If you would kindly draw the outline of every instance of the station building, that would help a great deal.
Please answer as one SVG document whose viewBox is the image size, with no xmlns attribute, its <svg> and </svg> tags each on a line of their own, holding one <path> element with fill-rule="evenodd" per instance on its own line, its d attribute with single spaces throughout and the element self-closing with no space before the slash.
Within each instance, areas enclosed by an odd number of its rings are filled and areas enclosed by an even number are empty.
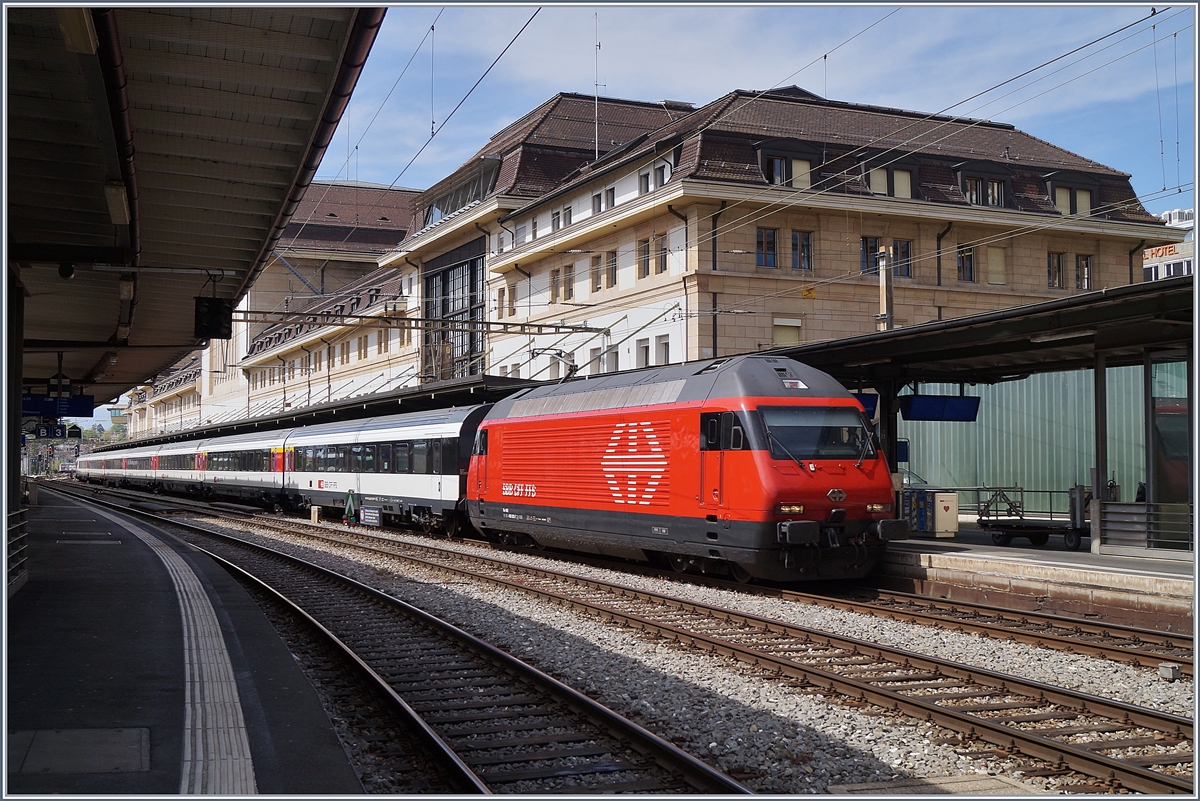
<svg viewBox="0 0 1200 801">
<path fill-rule="evenodd" d="M 577 325 L 581 331 L 535 335 L 511 327 L 484 337 L 447 331 L 425 335 L 421 373 L 442 378 L 481 372 L 538 379 L 593 374 L 864 334 L 882 327 L 885 313 L 897 327 L 1004 308 L 1139 281 L 1143 247 L 1182 238 L 1142 207 L 1123 173 L 1023 133 L 1011 125 L 830 101 L 793 87 L 765 92 L 734 91 L 696 110 L 664 102 L 656 112 L 666 123 L 594 158 L 586 152 L 594 137 L 588 98 L 561 94 L 504 130 L 452 175 L 416 198 L 413 233 L 381 265 L 421 270 L 425 317 Z M 881 307 L 879 264 L 893 272 L 893 305 Z M 441 358 L 437 347 L 449 340 L 452 358 Z"/>
<path fill-rule="evenodd" d="M 552 380 L 809 343 L 1012 307 L 1140 281 L 1144 250 L 1183 241 L 1185 232 L 1146 212 L 1123 173 L 999 123 L 831 101 L 794 87 L 765 92 L 734 91 L 700 108 L 674 101 L 646 102 L 559 93 L 500 131 L 453 173 L 423 192 L 314 183 L 273 264 L 242 306 L 249 313 L 228 342 L 214 341 L 204 355 L 142 390 L 130 409 L 130 436 L 148 435 L 474 375 Z M 881 290 L 881 264 L 892 279 L 890 306 Z"/>
<path fill-rule="evenodd" d="M 316 402 L 316 396 L 298 390 L 310 386 L 315 363 L 302 358 L 311 355 L 292 344 L 294 327 L 280 324 L 277 318 L 326 300 L 344 302 L 364 276 L 378 271 L 378 259 L 405 237 L 415 191 L 357 182 L 314 181 L 281 237 L 270 262 L 239 305 L 230 340 L 212 340 L 206 349 L 189 355 L 127 396 L 127 403 L 112 419 L 126 424 L 130 439 L 269 414 L 290 405 Z M 285 330 L 293 357 L 279 360 L 274 346 L 282 343 Z M 350 376 L 339 370 L 339 387 Z"/>
</svg>

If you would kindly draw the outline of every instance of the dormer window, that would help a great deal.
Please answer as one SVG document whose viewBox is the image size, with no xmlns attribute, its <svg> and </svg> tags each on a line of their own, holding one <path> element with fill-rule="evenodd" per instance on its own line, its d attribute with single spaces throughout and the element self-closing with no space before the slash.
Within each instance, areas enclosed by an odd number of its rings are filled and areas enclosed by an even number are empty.
<svg viewBox="0 0 1200 801">
<path fill-rule="evenodd" d="M 1006 207 L 1007 190 L 1005 179 L 982 176 L 964 176 L 962 183 L 962 191 L 969 204 L 999 208 Z"/>
<path fill-rule="evenodd" d="M 1063 186 L 1054 186 L 1054 199 L 1055 205 L 1063 216 L 1075 215 L 1083 217 L 1090 216 L 1092 208 L 1092 191 L 1088 189 Z"/>
<path fill-rule="evenodd" d="M 885 195 L 908 199 L 912 198 L 912 175 L 911 170 L 903 168 L 883 167 L 869 169 L 867 176 L 869 187 L 873 194 Z"/>
</svg>

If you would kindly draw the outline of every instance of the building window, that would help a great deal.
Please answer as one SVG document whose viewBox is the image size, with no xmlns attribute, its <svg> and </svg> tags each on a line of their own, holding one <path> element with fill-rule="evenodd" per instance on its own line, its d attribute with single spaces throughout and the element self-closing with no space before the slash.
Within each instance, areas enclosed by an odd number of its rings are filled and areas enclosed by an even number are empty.
<svg viewBox="0 0 1200 801">
<path fill-rule="evenodd" d="M 760 267 L 775 268 L 777 264 L 777 231 L 773 229 L 766 229 L 758 228 L 756 242 L 756 265 Z"/>
<path fill-rule="evenodd" d="M 957 250 L 957 276 L 959 281 L 970 282 L 976 282 L 975 261 L 975 252 L 973 247 L 959 247 Z"/>
<path fill-rule="evenodd" d="M 1004 248 L 1000 247 L 989 247 L 987 251 L 987 283 L 994 285 L 1004 285 L 1006 282 L 1006 253 Z"/>
<path fill-rule="evenodd" d="M 602 199 L 602 195 L 599 193 L 592 195 L 592 214 L 599 214 L 603 210 Z"/>
<path fill-rule="evenodd" d="M 650 340 L 646 338 L 644 339 L 638 339 L 635 346 L 636 358 L 636 366 L 641 369 L 650 365 Z"/>
<path fill-rule="evenodd" d="M 497 317 L 502 320 L 505 315 L 505 303 L 506 291 L 503 287 L 497 290 Z"/>
<path fill-rule="evenodd" d="M 1048 253 L 1048 287 L 1053 288 L 1062 288 L 1065 286 L 1064 281 L 1064 268 L 1065 254 L 1061 253 Z"/>
<path fill-rule="evenodd" d="M 605 189 L 605 208 L 608 209 L 612 208 L 616 205 L 615 198 L 615 187 L 609 187 Z"/>
<path fill-rule="evenodd" d="M 803 159 L 791 159 L 792 175 L 790 184 L 795 188 L 803 189 L 807 189 L 811 188 L 811 161 Z"/>
<path fill-rule="evenodd" d="M 668 248 L 666 239 L 664 238 L 659 241 L 659 248 L 658 259 L 656 267 L 656 273 L 661 274 L 667 272 L 668 264 Z"/>
<path fill-rule="evenodd" d="M 619 371 L 619 351 L 615 348 L 610 348 L 605 355 L 606 361 L 605 371 L 609 373 L 614 373 Z"/>
<path fill-rule="evenodd" d="M 329 346 L 327 349 L 327 368 L 330 372 L 334 369 L 335 359 L 335 346 Z"/>
<path fill-rule="evenodd" d="M 597 292 L 602 291 L 602 257 L 594 255 L 591 259 L 590 272 L 592 291 Z"/>
<path fill-rule="evenodd" d="M 514 241 L 514 245 L 518 245 L 523 244 L 526 240 L 526 233 L 527 231 L 526 226 L 517 226 Z"/>
<path fill-rule="evenodd" d="M 640 240 L 637 245 L 638 259 L 638 278 L 647 278 L 650 274 L 650 240 Z"/>
<path fill-rule="evenodd" d="M 980 205 L 984 204 L 983 183 L 982 179 L 976 178 L 966 178 L 964 184 L 964 193 L 969 204 Z"/>
<path fill-rule="evenodd" d="M 893 255 L 895 260 L 893 268 L 894 275 L 902 277 L 912 277 L 912 241 L 908 240 L 893 240 Z"/>
<path fill-rule="evenodd" d="M 639 194 L 647 194 L 650 190 L 650 172 L 646 172 L 639 175 Z"/>
<path fill-rule="evenodd" d="M 1091 266 L 1091 255 L 1077 255 L 1076 260 L 1076 273 L 1075 280 L 1077 289 L 1088 290 L 1092 289 Z"/>
<path fill-rule="evenodd" d="M 499 233 L 497 236 L 497 252 L 502 254 L 505 250 L 505 237 L 503 233 Z"/>
<path fill-rule="evenodd" d="M 812 271 L 812 236 L 811 232 L 792 231 L 792 269 Z"/>
<path fill-rule="evenodd" d="M 340 343 L 340 347 L 339 360 L 340 364 L 348 364 L 350 360 L 350 344 L 348 340 L 344 342 Z"/>
<path fill-rule="evenodd" d="M 1068 217 L 1071 213 L 1071 192 L 1070 188 L 1064 187 L 1055 187 L 1054 194 L 1055 205 L 1061 214 Z"/>
<path fill-rule="evenodd" d="M 877 274 L 879 269 L 880 253 L 880 237 L 862 237 L 860 249 L 860 271 L 864 274 Z"/>
<path fill-rule="evenodd" d="M 551 304 L 559 302 L 560 278 L 560 271 L 556 269 L 550 271 L 549 278 L 549 301 Z"/>
<path fill-rule="evenodd" d="M 987 205 L 995 207 L 1002 207 L 1005 205 L 1004 196 L 1004 182 L 997 180 L 989 180 L 987 185 L 988 189 L 987 201 Z"/>
<path fill-rule="evenodd" d="M 563 297 L 564 301 L 571 301 L 574 297 L 574 283 L 575 279 L 574 270 L 574 265 L 569 265 L 564 268 L 563 273 Z"/>
<path fill-rule="evenodd" d="M 1090 190 L 1080 189 L 1075 189 L 1076 212 L 1079 216 L 1084 217 L 1091 215 L 1091 202 L 1092 194 Z"/>
<path fill-rule="evenodd" d="M 595 375 L 600 375 L 603 371 L 603 363 L 601 360 L 601 348 L 592 348 L 589 353 L 590 357 L 589 361 L 590 367 L 590 374 Z"/>
<path fill-rule="evenodd" d="M 874 168 L 869 170 L 869 188 L 873 194 L 888 194 L 887 168 Z"/>
<path fill-rule="evenodd" d="M 665 334 L 655 337 L 656 356 L 656 364 L 661 365 L 665 365 L 670 364 L 670 356 L 669 335 Z"/>
<path fill-rule="evenodd" d="M 509 370 L 509 378 L 520 378 L 520 364 L 512 364 Z"/>
<path fill-rule="evenodd" d="M 532 217 L 530 223 L 530 236 L 531 240 L 536 239 L 538 235 L 537 226 L 537 217 Z"/>
<path fill-rule="evenodd" d="M 786 160 L 781 157 L 772 157 L 768 159 L 768 171 L 767 178 L 768 182 L 774 185 L 785 185 L 787 182 Z"/>
<path fill-rule="evenodd" d="M 377 336 L 377 354 L 381 354 L 389 352 L 390 346 L 390 330 L 386 329 L 379 329 Z"/>
<path fill-rule="evenodd" d="M 508 316 L 516 316 L 517 292 L 517 286 L 514 284 L 508 284 Z"/>
<path fill-rule="evenodd" d="M 894 197 L 910 199 L 913 197 L 911 187 L 911 172 L 908 170 L 894 169 L 892 175 L 894 192 Z"/>
<path fill-rule="evenodd" d="M 659 166 L 655 168 L 655 181 L 656 187 L 661 187 L 665 185 L 667 181 L 666 170 L 666 166 Z"/>
<path fill-rule="evenodd" d="M 368 355 L 368 335 L 364 335 L 358 338 L 358 360 L 365 360 Z"/>
<path fill-rule="evenodd" d="M 551 212 L 551 232 L 560 230 L 561 226 L 561 216 L 559 211 L 556 210 Z"/>
<path fill-rule="evenodd" d="M 549 376 L 550 380 L 556 380 L 560 379 L 560 367 L 559 362 L 555 359 L 551 357 L 549 365 Z"/>
<path fill-rule="evenodd" d="M 618 255 L 616 251 L 609 251 L 607 255 L 606 288 L 611 289 L 617 287 L 618 267 Z"/>
<path fill-rule="evenodd" d="M 563 213 L 562 217 L 563 221 L 563 227 L 572 225 L 572 206 L 565 206 L 563 209 Z"/>
</svg>

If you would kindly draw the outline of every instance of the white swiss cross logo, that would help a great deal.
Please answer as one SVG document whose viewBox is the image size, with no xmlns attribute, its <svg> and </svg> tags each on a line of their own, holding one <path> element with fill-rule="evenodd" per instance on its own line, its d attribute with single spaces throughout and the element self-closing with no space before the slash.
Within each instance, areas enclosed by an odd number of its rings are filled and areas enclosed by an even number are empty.
<svg viewBox="0 0 1200 801">
<path fill-rule="evenodd" d="M 653 426 L 649 423 L 619 423 L 614 430 L 604 456 L 600 462 L 615 502 L 619 504 L 648 505 L 652 496 L 658 488 L 668 463 Z"/>
</svg>

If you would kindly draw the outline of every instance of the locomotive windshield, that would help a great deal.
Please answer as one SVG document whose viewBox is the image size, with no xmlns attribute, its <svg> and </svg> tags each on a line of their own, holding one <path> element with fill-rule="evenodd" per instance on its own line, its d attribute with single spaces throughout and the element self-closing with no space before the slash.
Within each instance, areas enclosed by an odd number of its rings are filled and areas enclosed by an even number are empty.
<svg viewBox="0 0 1200 801">
<path fill-rule="evenodd" d="M 772 457 L 778 459 L 874 459 L 876 455 L 870 434 L 859 411 L 851 407 L 763 407 L 759 409 L 764 425 Z"/>
</svg>

